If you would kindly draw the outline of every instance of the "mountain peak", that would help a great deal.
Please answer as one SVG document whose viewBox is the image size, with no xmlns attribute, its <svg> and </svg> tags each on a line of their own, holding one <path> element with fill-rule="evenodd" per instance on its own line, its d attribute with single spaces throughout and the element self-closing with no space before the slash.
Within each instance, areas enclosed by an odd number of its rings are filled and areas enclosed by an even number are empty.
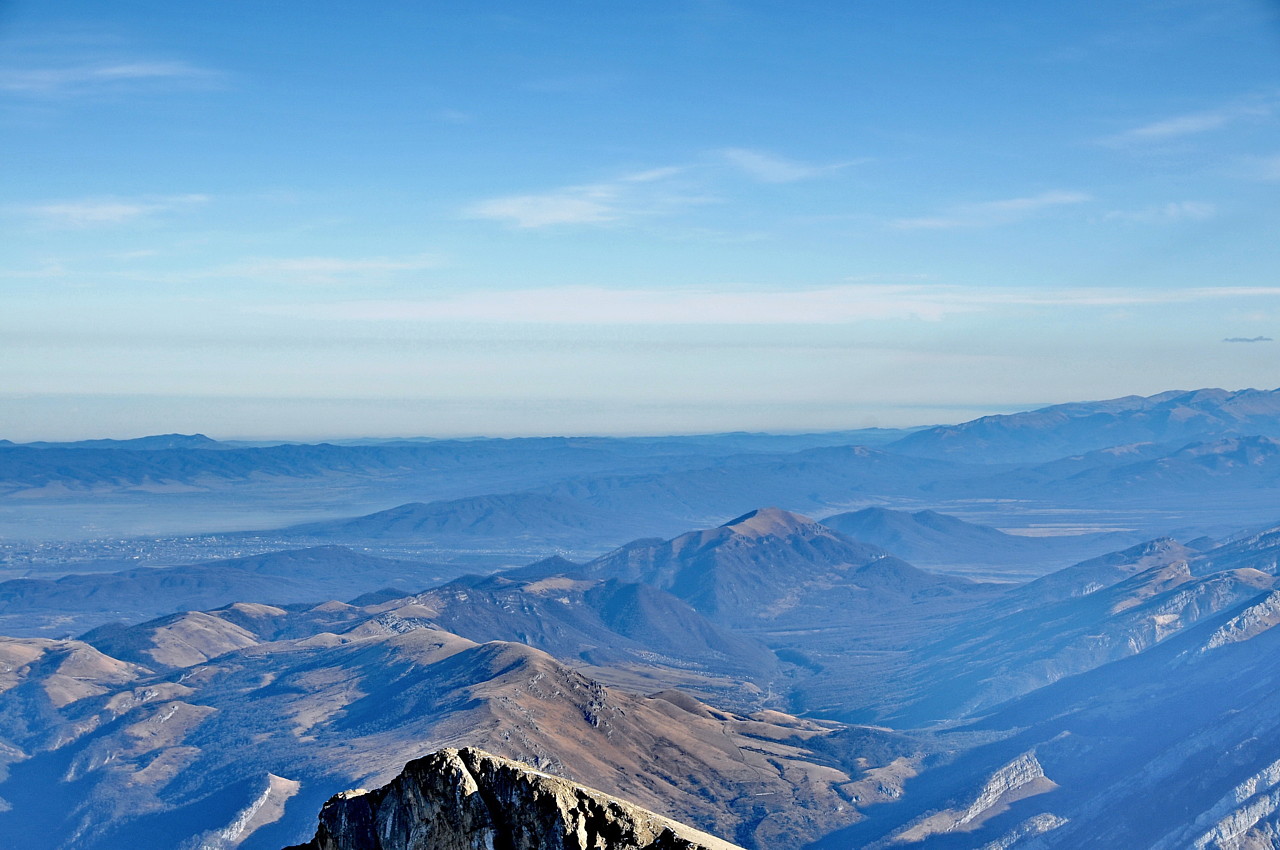
<svg viewBox="0 0 1280 850">
<path fill-rule="evenodd" d="M 564 850 L 582 847 L 606 847 L 626 850 L 742 850 L 732 844 L 587 787 L 537 771 L 531 767 L 472 748 L 442 750 L 407 764 L 403 772 L 387 786 L 373 791 L 349 791 L 333 797 L 322 809 L 319 829 L 311 842 L 292 850 L 415 850 L 428 847 L 472 850 L 499 847 L 515 850 Z"/>
<path fill-rule="evenodd" d="M 747 513 L 725 523 L 720 527 L 731 530 L 744 537 L 757 538 L 768 536 L 784 537 L 793 534 L 815 525 L 814 521 L 810 518 L 774 507 L 764 507 Z"/>
</svg>

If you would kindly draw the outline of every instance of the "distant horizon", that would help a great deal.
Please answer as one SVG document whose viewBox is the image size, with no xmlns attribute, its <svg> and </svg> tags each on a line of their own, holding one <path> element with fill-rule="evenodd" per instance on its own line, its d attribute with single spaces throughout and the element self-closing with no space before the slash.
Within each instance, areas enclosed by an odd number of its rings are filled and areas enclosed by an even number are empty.
<svg viewBox="0 0 1280 850">
<path fill-rule="evenodd" d="M 286 436 L 215 436 L 202 431 L 145 433 L 128 436 L 82 437 L 55 440 L 37 439 L 17 440 L 0 435 L 0 442 L 8 442 L 18 446 L 45 443 L 126 442 L 157 437 L 205 437 L 217 443 L 264 443 L 317 444 L 329 442 L 391 441 L 424 442 L 541 439 L 641 439 L 723 437 L 739 435 L 768 437 L 815 436 L 866 431 L 914 431 L 958 423 L 935 422 L 923 425 L 888 428 L 877 427 L 836 429 L 762 431 L 752 430 L 675 432 L 599 433 L 553 433 L 474 434 L 468 433 L 433 435 L 423 434 L 386 434 L 335 435 L 312 437 Z"/>
<path fill-rule="evenodd" d="M 1017 414 L 1065 404 L 1100 402 L 1129 397 L 1148 397 L 1169 393 L 1185 393 L 1218 390 L 1234 393 L 1249 391 L 1280 392 L 1280 388 L 1239 387 L 1234 389 L 1212 386 L 1173 388 L 1144 393 L 1123 393 L 1118 395 L 1063 399 L 1025 404 L 997 405 L 975 408 L 965 405 L 951 406 L 952 411 L 966 411 L 972 414 L 958 418 L 921 420 L 900 424 L 860 424 L 826 427 L 776 427 L 772 428 L 728 427 L 702 430 L 600 431 L 547 430 L 543 431 L 437 432 L 352 432 L 320 431 L 310 434 L 268 434 L 264 435 L 227 433 L 208 428 L 165 428 L 133 433 L 118 431 L 104 436 L 98 432 L 67 431 L 68 436 L 47 436 L 24 434 L 20 429 L 13 431 L 0 430 L 0 439 L 17 444 L 45 442 L 79 442 L 99 440 L 122 441 L 164 436 L 203 436 L 219 442 L 291 442 L 312 444 L 334 441 L 387 440 L 458 440 L 566 438 L 633 438 L 700 437 L 739 434 L 774 436 L 797 436 L 871 430 L 906 431 L 961 424 L 985 416 Z M 931 405 L 924 408 L 936 412 L 947 410 L 945 406 Z M 348 400 L 353 404 L 368 404 L 370 400 Z M 6 419 L 4 411 L 0 411 L 0 422 Z"/>
<path fill-rule="evenodd" d="M 951 421 L 928 420 L 912 424 L 835 426 L 831 427 L 724 428 L 700 430 L 596 431 L 546 430 L 542 431 L 478 432 L 467 431 L 426 433 L 402 432 L 349 432 L 319 431 L 313 434 L 257 434 L 225 433 L 206 428 L 166 429 L 134 432 L 116 431 L 104 436 L 95 432 L 64 432 L 74 435 L 54 438 L 24 434 L 20 431 L 0 431 L 0 439 L 19 444 L 46 442 L 80 442 L 98 440 L 123 441 L 162 436 L 204 436 L 219 442 L 262 442 L 273 441 L 314 443 L 335 440 L 465 440 L 541 438 L 646 438 L 715 436 L 737 434 L 792 436 L 872 430 L 917 430 L 942 425 L 955 424 L 982 416 L 1021 412 L 1049 405 L 1005 405 L 976 409 L 984 412 Z M 957 405 L 956 409 L 970 411 L 976 410 L 968 406 Z M 17 432 L 21 437 L 10 436 Z"/>
</svg>

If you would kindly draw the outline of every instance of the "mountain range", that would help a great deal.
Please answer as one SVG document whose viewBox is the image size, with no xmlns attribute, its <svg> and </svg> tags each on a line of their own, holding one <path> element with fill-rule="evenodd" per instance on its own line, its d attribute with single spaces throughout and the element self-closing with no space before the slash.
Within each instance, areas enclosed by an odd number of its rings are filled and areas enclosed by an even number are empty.
<svg viewBox="0 0 1280 850">
<path fill-rule="evenodd" d="M 761 503 L 822 516 L 871 506 L 961 514 L 980 523 L 1031 526 L 1043 509 L 1069 510 L 1076 518 L 1104 509 L 1122 520 L 1113 529 L 1135 529 L 1132 541 L 1168 531 L 1169 516 L 1182 516 L 1187 527 L 1217 533 L 1234 524 L 1266 521 L 1256 490 L 1275 488 L 1278 391 L 1198 390 L 1057 406 L 893 435 L 880 431 L 831 432 L 817 435 L 714 435 L 682 438 L 527 438 L 509 440 L 366 441 L 352 444 L 247 445 L 215 442 L 194 434 L 140 440 L 0 446 L 0 534 L 87 535 L 273 529 L 272 535 L 297 537 L 297 546 L 317 542 L 376 545 L 379 539 L 395 544 L 430 536 L 448 549 L 495 547 L 537 555 L 530 547 L 552 546 L 595 555 L 622 538 L 670 534 L 691 526 L 721 522 Z M 1231 503 L 1228 511 L 1198 496 L 1207 487 Z M 298 525 L 315 539 L 300 539 Z"/>
<path fill-rule="evenodd" d="M 307 840 L 321 802 L 344 788 L 385 784 L 409 761 L 442 746 L 478 745 L 754 848 L 817 846 L 1024 847 L 1115 846 L 1192 846 L 1205 835 L 1265 835 L 1275 821 L 1268 701 L 1275 698 L 1274 626 L 1280 623 L 1275 557 L 1280 533 L 1275 528 L 1239 534 L 1217 545 L 1158 540 L 1073 566 L 1028 583 L 985 584 L 927 572 L 797 514 L 763 507 L 723 525 L 660 540 L 640 540 L 584 564 L 554 558 L 491 576 L 469 576 L 411 595 L 382 590 L 347 603 L 272 605 L 251 601 L 93 629 L 76 640 L 0 639 L 0 748 L 6 767 L 0 778 L 0 834 L 22 846 L 103 848 L 158 841 L 166 846 L 272 848 Z M 1171 801 L 1154 827 L 1134 800 L 1168 793 Z M 859 711 L 875 724 L 848 722 Z"/>
<path fill-rule="evenodd" d="M 1280 390 L 1225 390 L 1213 388 L 1190 391 L 1173 390 L 1146 397 L 1130 396 L 1102 401 L 1059 404 L 1028 412 L 984 417 L 960 424 L 923 429 L 890 444 L 889 450 L 924 457 L 962 459 L 985 458 L 985 462 L 1006 463 L 1046 462 L 1058 458 L 1134 443 L 1189 443 L 1222 437 L 1256 435 L 1280 437 Z"/>
<path fill-rule="evenodd" d="M 217 607 L 248 599 L 274 604 L 311 603 L 332 598 L 348 598 L 370 588 L 392 586 L 407 594 L 458 575 L 460 567 L 380 558 L 333 546 L 267 553 L 240 558 L 168 567 L 145 567 L 112 573 L 72 574 L 55 580 L 22 579 L 0 582 L 0 632 L 21 635 L 61 637 L 112 621 L 137 622 L 170 612 Z"/>
</svg>

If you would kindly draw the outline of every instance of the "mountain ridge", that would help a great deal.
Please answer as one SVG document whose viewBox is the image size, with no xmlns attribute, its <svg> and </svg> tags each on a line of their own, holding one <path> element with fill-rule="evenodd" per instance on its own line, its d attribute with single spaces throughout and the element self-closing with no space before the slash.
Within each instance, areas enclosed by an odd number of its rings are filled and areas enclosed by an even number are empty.
<svg viewBox="0 0 1280 850">
<path fill-rule="evenodd" d="M 1208 388 L 1193 391 L 1172 390 L 1149 396 L 1129 396 L 1091 402 L 1070 402 L 1019 413 L 988 416 L 955 425 L 939 426 L 916 432 L 888 445 L 889 449 L 923 457 L 944 458 L 979 454 L 991 462 L 1043 462 L 1112 446 L 1145 442 L 1188 442 L 1231 435 L 1252 434 L 1280 437 L 1280 390 L 1241 389 L 1236 391 Z"/>
</svg>

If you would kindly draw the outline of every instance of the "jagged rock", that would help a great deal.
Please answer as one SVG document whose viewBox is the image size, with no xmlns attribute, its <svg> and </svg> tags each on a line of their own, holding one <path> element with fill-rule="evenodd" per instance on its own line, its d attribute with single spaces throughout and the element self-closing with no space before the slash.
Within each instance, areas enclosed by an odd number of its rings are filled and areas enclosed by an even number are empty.
<svg viewBox="0 0 1280 850">
<path fill-rule="evenodd" d="M 526 765 L 471 748 L 445 749 L 409 763 L 397 778 L 379 790 L 343 792 L 326 803 L 320 815 L 320 827 L 311 842 L 288 850 L 561 850 L 742 850 L 733 845 L 595 790 L 537 771 Z"/>
<path fill-rule="evenodd" d="M 1053 790 L 1059 786 L 1046 777 L 1042 766 L 1033 751 L 1028 751 L 997 769 L 963 808 L 957 807 L 929 813 L 920 817 L 887 839 L 872 845 L 876 849 L 897 844 L 923 841 L 933 836 L 956 832 L 970 832 L 979 828 L 990 818 L 1006 810 L 1013 802 Z M 1055 818 L 1051 826 L 1045 821 L 1045 829 L 1034 829 L 1029 825 L 1023 835 L 1043 833 L 1066 822 Z"/>
<path fill-rule="evenodd" d="M 1017 846 L 1025 838 L 1044 834 L 1058 828 L 1066 823 L 1066 819 L 1057 816 L 1051 813 L 1041 813 L 1028 819 L 996 840 L 982 846 L 979 850 L 1008 850 Z"/>
<path fill-rule="evenodd" d="M 1246 640 L 1280 623 L 1280 591 L 1273 591 L 1259 602 L 1248 607 L 1238 615 L 1215 631 L 1201 649 L 1201 653 Z"/>
</svg>

